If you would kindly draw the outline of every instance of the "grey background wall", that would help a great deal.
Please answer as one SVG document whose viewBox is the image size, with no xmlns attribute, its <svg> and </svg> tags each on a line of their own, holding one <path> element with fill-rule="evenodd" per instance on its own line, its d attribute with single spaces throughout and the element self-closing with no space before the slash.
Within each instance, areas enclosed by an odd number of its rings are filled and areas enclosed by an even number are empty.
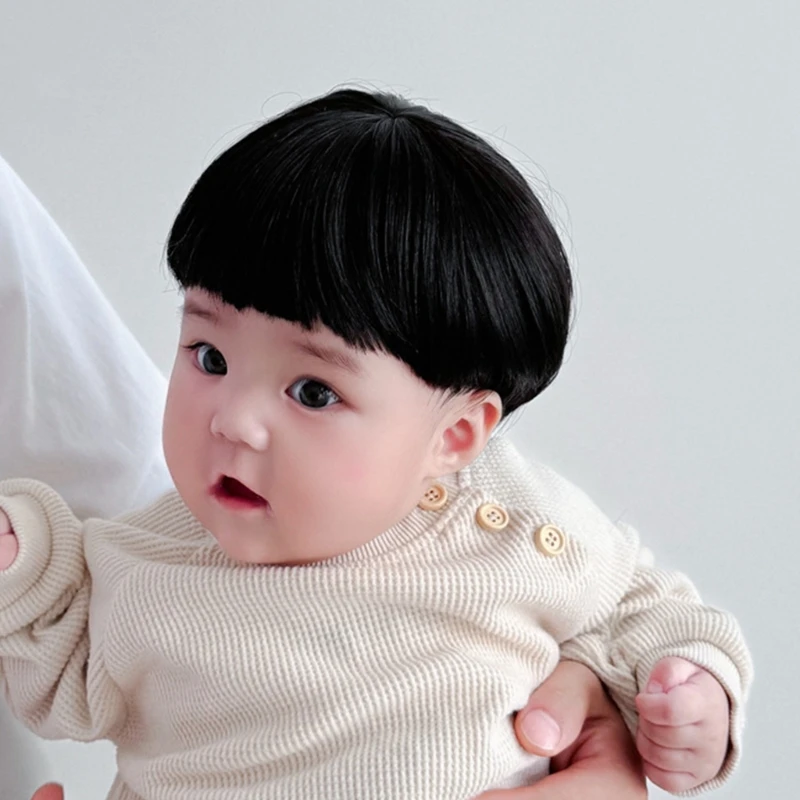
<svg viewBox="0 0 800 800">
<path fill-rule="evenodd" d="M 184 0 L 140 0 L 136 3 L 0 1 L 0 150 L 61 224 L 107 294 L 160 367 L 168 371 L 176 332 L 176 295 L 160 262 L 166 233 L 183 194 L 213 156 L 252 125 L 293 103 L 349 81 L 403 91 L 495 138 L 542 189 L 566 233 L 579 280 L 579 317 L 563 376 L 518 421 L 510 433 L 530 457 L 547 461 L 589 491 L 608 513 L 636 523 L 663 563 L 689 571 L 710 601 L 737 612 L 752 642 L 757 668 L 741 771 L 719 798 L 795 798 L 794 766 L 798 744 L 800 640 L 796 630 L 800 458 L 797 306 L 800 299 L 797 220 L 800 209 L 800 5 L 790 2 L 571 2 L 435 0 L 197 3 Z M 0 723 L 6 773 L 0 776 L 0 796 L 8 797 L 48 776 L 64 780 L 73 800 L 100 800 L 114 772 L 107 746 L 33 745 L 3 716 Z"/>
</svg>

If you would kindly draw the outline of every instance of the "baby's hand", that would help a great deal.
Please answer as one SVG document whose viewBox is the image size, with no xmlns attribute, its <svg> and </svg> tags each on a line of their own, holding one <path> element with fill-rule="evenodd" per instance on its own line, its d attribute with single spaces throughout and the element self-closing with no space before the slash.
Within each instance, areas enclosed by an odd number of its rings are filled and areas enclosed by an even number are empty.
<svg viewBox="0 0 800 800">
<path fill-rule="evenodd" d="M 7 569 L 14 563 L 18 553 L 18 543 L 7 515 L 0 509 L 0 571 Z"/>
<path fill-rule="evenodd" d="M 714 677 L 705 670 L 686 660 L 672 657 L 663 659 L 654 666 L 645 691 L 637 696 L 636 701 L 640 719 L 637 735 L 637 748 L 645 763 L 645 773 L 653 783 L 670 792 L 686 791 L 715 777 L 721 768 L 727 753 L 729 738 L 729 705 L 726 692 Z"/>
</svg>

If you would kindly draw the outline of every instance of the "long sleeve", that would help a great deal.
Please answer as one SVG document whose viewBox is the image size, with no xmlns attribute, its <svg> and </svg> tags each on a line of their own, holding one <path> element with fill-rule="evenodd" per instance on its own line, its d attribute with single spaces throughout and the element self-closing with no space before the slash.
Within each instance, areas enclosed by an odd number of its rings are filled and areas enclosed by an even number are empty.
<svg viewBox="0 0 800 800">
<path fill-rule="evenodd" d="M 720 786 L 733 771 L 739 759 L 744 718 L 744 705 L 752 679 L 752 664 L 750 655 L 737 622 L 730 614 L 704 605 L 692 583 L 683 574 L 656 569 L 646 551 L 640 551 L 638 537 L 632 529 L 624 527 L 620 530 L 627 543 L 618 552 L 640 553 L 625 595 L 610 610 L 597 615 L 585 631 L 561 646 L 562 657 L 583 663 L 594 671 L 605 684 L 631 730 L 635 732 L 638 722 L 634 699 L 645 685 L 652 669 L 659 660 L 671 656 L 686 659 L 710 672 L 727 691 L 731 708 L 731 743 L 728 755 L 721 771 L 714 779 L 684 794 L 692 795 Z"/>
<path fill-rule="evenodd" d="M 43 484 L 28 480 L 0 481 L 0 505 L 8 516 L 19 542 L 19 554 L 12 566 L 0 574 L 0 675 L 13 713 L 34 732 L 46 738 L 69 738 L 88 741 L 108 736 L 123 720 L 124 702 L 102 667 L 100 646 L 90 648 L 89 622 L 91 583 L 84 555 L 83 526 L 56 492 Z"/>
</svg>

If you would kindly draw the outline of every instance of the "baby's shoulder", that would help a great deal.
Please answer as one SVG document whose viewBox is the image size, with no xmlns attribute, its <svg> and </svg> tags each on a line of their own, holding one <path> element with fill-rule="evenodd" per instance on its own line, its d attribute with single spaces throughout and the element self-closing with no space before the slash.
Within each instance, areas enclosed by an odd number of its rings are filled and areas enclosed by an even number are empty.
<svg viewBox="0 0 800 800">
<path fill-rule="evenodd" d="M 542 526 L 553 526 L 567 538 L 589 548 L 638 549 L 637 534 L 627 526 L 613 522 L 586 493 L 547 465 L 527 460 L 506 437 L 498 436 L 493 438 L 480 457 L 468 468 L 459 474 L 461 485 L 477 490 L 507 511 L 509 515 L 525 533 L 535 534 Z"/>
</svg>

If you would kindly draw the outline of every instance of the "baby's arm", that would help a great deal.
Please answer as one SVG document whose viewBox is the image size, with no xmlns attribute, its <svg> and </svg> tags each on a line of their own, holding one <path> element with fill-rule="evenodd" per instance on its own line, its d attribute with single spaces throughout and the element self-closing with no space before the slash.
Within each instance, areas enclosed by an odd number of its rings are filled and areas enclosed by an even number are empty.
<svg viewBox="0 0 800 800">
<path fill-rule="evenodd" d="M 739 757 L 744 702 L 752 679 L 752 661 L 738 625 L 731 615 L 703 605 L 693 585 L 684 576 L 641 564 L 636 567 L 622 599 L 591 629 L 562 646 L 562 656 L 586 664 L 603 680 L 637 738 L 637 747 L 645 762 L 647 775 L 654 783 L 672 792 L 694 793 L 720 785 L 732 772 Z M 615 556 L 606 565 L 611 581 L 618 581 L 628 555 L 639 552 L 638 538 L 633 530 L 625 528 Z"/>
<path fill-rule="evenodd" d="M 119 693 L 100 667 L 99 647 L 90 654 L 89 635 L 90 579 L 84 556 L 83 527 L 59 496 L 45 485 L 29 480 L 0 481 L 0 531 L 6 530 L 0 537 L 0 681 L 6 685 L 6 696 L 15 715 L 33 731 L 47 738 L 70 738 L 86 741 L 107 736 L 123 718 L 124 706 Z"/>
</svg>

